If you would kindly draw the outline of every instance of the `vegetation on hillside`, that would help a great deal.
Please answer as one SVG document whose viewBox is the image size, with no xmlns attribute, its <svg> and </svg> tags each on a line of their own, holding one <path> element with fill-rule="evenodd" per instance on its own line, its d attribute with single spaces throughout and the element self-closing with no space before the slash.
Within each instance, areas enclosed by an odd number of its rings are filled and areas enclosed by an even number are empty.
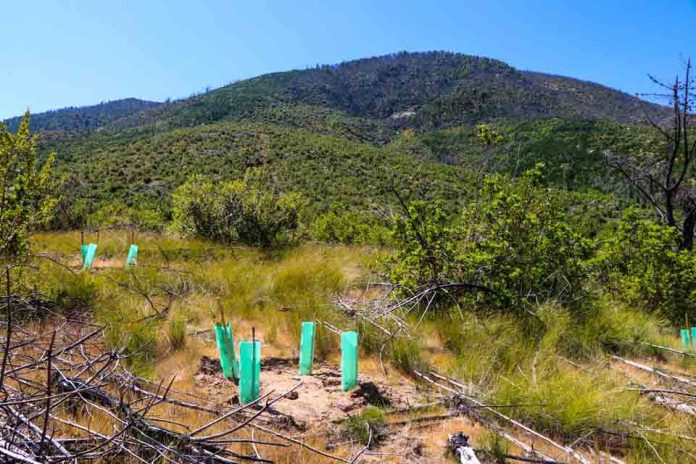
<svg viewBox="0 0 696 464">
<path fill-rule="evenodd" d="M 38 131 L 80 132 L 93 130 L 119 119 L 159 105 L 159 103 L 141 100 L 133 98 L 105 102 L 96 105 L 80 107 L 72 107 L 33 114 L 31 121 L 31 130 Z M 22 117 L 15 117 L 4 121 L 8 131 L 15 132 L 22 121 Z"/>
<path fill-rule="evenodd" d="M 643 122 L 645 109 L 655 112 L 660 120 L 668 114 L 665 109 L 645 102 L 627 94 L 592 83 L 564 77 L 520 71 L 498 60 L 446 52 L 409 53 L 405 52 L 307 69 L 269 74 L 242 81 L 196 96 L 116 121 L 112 126 L 119 129 L 145 127 L 156 131 L 233 120 L 266 120 L 272 114 L 284 121 L 283 111 L 291 122 L 296 108 L 328 108 L 349 117 L 380 121 L 385 127 L 411 127 L 429 129 L 503 119 L 561 118 L 599 120 L 604 119 L 633 124 Z"/>
</svg>

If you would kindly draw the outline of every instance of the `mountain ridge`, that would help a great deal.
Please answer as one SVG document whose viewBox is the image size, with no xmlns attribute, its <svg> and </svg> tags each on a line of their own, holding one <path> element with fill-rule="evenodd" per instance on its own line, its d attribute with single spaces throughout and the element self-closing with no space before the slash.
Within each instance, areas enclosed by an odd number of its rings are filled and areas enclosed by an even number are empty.
<svg viewBox="0 0 696 464">
<path fill-rule="evenodd" d="M 160 102 L 144 100 L 132 97 L 102 102 L 97 104 L 78 107 L 71 106 L 39 113 L 32 113 L 30 123 L 32 131 L 87 131 L 100 128 L 114 120 L 160 105 Z M 10 131 L 16 130 L 23 116 L 16 116 L 4 120 L 5 124 Z"/>
<path fill-rule="evenodd" d="M 589 120 L 607 120 L 627 124 L 645 123 L 644 112 L 651 111 L 659 121 L 668 114 L 666 108 L 595 82 L 535 71 L 521 71 L 500 60 L 458 53 L 437 51 L 412 53 L 402 52 L 298 70 L 274 72 L 235 82 L 202 94 L 162 104 L 135 100 L 144 104 L 92 124 L 86 124 L 88 130 L 100 128 L 116 132 L 135 128 L 152 127 L 162 130 L 226 121 L 262 120 L 282 106 L 292 113 L 294 106 L 310 107 L 337 112 L 334 116 L 377 121 L 388 130 L 405 128 L 435 129 L 493 121 L 554 118 Z M 39 120 L 33 126 L 39 130 L 60 130 L 65 125 L 41 121 L 63 116 L 58 111 L 34 115 Z M 79 115 L 81 108 L 70 108 L 75 113 Z M 82 107 L 88 111 L 99 106 Z M 133 99 L 117 100 L 124 103 Z"/>
</svg>

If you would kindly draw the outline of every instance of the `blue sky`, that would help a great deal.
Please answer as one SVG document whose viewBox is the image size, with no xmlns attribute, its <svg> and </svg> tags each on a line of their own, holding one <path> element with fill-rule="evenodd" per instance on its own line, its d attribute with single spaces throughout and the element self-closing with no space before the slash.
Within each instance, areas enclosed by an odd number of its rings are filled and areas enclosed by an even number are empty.
<svg viewBox="0 0 696 464">
<path fill-rule="evenodd" d="M 16 115 L 28 108 L 35 112 L 128 97 L 159 100 L 184 97 L 192 93 L 254 75 L 400 51 L 446 50 L 498 58 L 520 68 L 571 76 L 591 80 L 632 93 L 653 90 L 645 74 L 649 72 L 664 78 L 674 77 L 686 56 L 696 57 L 694 30 L 696 23 L 696 0 L 499 0 L 363 1 L 301 0 L 285 1 L 186 0 L 38 0 L 3 2 L 0 13 L 0 118 Z"/>
</svg>

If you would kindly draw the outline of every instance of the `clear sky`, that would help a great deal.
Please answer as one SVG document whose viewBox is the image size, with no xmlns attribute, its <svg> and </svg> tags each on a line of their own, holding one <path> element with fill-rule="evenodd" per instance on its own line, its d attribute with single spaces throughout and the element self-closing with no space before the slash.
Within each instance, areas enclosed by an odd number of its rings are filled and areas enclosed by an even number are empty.
<svg viewBox="0 0 696 464">
<path fill-rule="evenodd" d="M 522 69 L 548 72 L 591 80 L 632 93 L 652 90 L 645 73 L 674 77 L 686 56 L 696 57 L 696 0 L 370 0 L 283 0 L 279 1 L 189 0 L 3 0 L 0 10 L 0 118 L 18 115 L 28 108 L 36 112 L 68 106 L 78 106 L 127 97 L 159 100 L 184 97 L 201 90 L 260 74 L 401 51 L 445 50 L 498 58 Z"/>
</svg>

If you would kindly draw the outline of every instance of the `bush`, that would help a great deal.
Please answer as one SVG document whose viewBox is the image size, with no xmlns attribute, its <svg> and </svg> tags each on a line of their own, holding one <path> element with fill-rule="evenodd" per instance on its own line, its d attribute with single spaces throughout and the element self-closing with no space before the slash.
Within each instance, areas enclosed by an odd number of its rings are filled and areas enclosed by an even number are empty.
<svg viewBox="0 0 696 464">
<path fill-rule="evenodd" d="M 554 192 L 543 186 L 542 164 L 527 172 L 518 180 L 513 182 L 503 176 L 492 176 L 487 179 L 479 202 L 467 208 L 462 216 L 462 229 L 458 256 L 461 272 L 465 279 L 485 286 L 493 290 L 488 299 L 503 308 L 510 307 L 520 310 L 526 310 L 546 301 L 551 300 L 565 304 L 576 304 L 585 295 L 583 291 L 588 273 L 584 262 L 590 257 L 591 249 L 590 243 L 574 231 L 566 219 L 565 212 Z"/>
<path fill-rule="evenodd" d="M 477 201 L 466 208 L 460 218 L 449 218 L 439 203 L 411 202 L 402 215 L 394 220 L 393 227 L 395 254 L 387 263 L 388 277 L 392 283 L 411 288 L 427 285 L 452 283 L 464 281 L 485 287 L 485 302 L 494 307 L 525 312 L 548 300 L 569 304 L 579 303 L 584 291 L 588 274 L 585 262 L 590 256 L 591 249 L 590 242 L 574 231 L 567 220 L 564 209 L 555 192 L 543 186 L 542 165 L 538 165 L 535 169 L 528 171 L 519 179 L 513 181 L 509 177 L 498 175 L 488 177 Z M 451 295 L 442 295 L 442 301 L 451 301 Z M 472 304 L 482 301 L 477 298 Z"/>
<path fill-rule="evenodd" d="M 365 212 L 348 210 L 338 207 L 334 207 L 329 211 L 317 217 L 310 227 L 309 234 L 315 240 L 333 243 L 383 245 L 389 242 L 389 231 L 387 226 L 375 216 Z"/>
<path fill-rule="evenodd" d="M 679 250 L 680 233 L 674 228 L 661 225 L 649 219 L 642 219 L 639 210 L 631 209 L 625 213 L 623 219 L 616 223 L 613 232 L 602 244 L 593 263 L 595 273 L 599 282 L 609 291 L 629 306 L 649 311 L 658 311 L 676 323 L 680 325 L 688 314 L 690 320 L 696 320 L 696 251 Z"/>
<path fill-rule="evenodd" d="M 52 190 L 51 168 L 56 154 L 49 154 L 44 163 L 40 164 L 36 146 L 37 138 L 29 132 L 29 113 L 27 112 L 19 125 L 15 134 L 10 133 L 0 121 L 0 187 L 2 202 L 0 209 L 0 257 L 15 256 L 26 252 L 28 245 L 28 234 L 46 223 L 52 215 L 56 202 L 51 194 Z"/>
<path fill-rule="evenodd" d="M 205 238 L 225 243 L 238 242 L 265 247 L 277 246 L 285 243 L 291 239 L 291 235 L 299 226 L 300 211 L 303 203 L 301 195 L 297 193 L 282 193 L 268 180 L 268 176 L 252 171 L 248 171 L 244 181 L 234 181 L 217 183 L 200 175 L 193 176 L 189 181 L 177 189 L 173 195 L 173 216 L 175 229 L 186 235 Z"/>
<path fill-rule="evenodd" d="M 451 282 L 458 279 L 456 275 L 457 267 L 455 248 L 457 239 L 449 217 L 445 211 L 441 202 L 437 201 L 430 203 L 422 201 L 412 201 L 405 209 L 404 214 L 393 217 L 391 231 L 395 252 L 393 256 L 386 261 L 389 279 L 391 283 L 412 289 L 424 285 Z"/>
</svg>

